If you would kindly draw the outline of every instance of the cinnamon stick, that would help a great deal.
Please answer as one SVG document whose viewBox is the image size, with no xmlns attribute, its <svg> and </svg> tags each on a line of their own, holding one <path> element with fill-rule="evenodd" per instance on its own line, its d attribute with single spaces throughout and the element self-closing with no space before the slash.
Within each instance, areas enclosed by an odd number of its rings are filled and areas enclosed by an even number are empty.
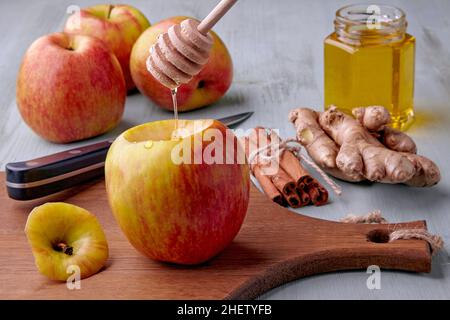
<svg viewBox="0 0 450 320">
<path fill-rule="evenodd" d="M 302 206 L 301 200 L 299 196 L 296 191 L 296 185 L 294 180 L 282 169 L 278 168 L 277 172 L 273 175 L 269 175 L 273 183 L 277 189 L 281 192 L 288 203 L 292 208 L 297 208 Z"/>
<path fill-rule="evenodd" d="M 306 184 L 303 182 L 304 178 L 302 177 L 310 177 L 308 172 L 302 167 L 298 158 L 293 155 L 291 151 L 285 150 L 281 155 L 279 160 L 279 164 L 282 170 L 286 172 L 296 183 L 296 191 L 300 199 L 300 203 L 297 207 L 305 206 L 310 203 L 310 196 L 306 188 Z M 272 132 L 271 136 L 268 136 L 265 129 L 261 127 L 254 128 L 258 135 L 265 135 L 267 139 L 270 143 L 275 142 L 281 142 L 281 140 L 275 132 Z M 274 141 L 271 140 L 274 139 Z"/>
<path fill-rule="evenodd" d="M 259 183 L 265 194 L 274 202 L 282 206 L 285 206 L 285 202 L 283 197 L 281 194 L 272 182 L 270 178 L 262 173 L 260 168 L 259 167 L 255 167 L 253 172 L 255 177 Z"/>
<path fill-rule="evenodd" d="M 296 188 L 299 195 L 302 201 L 302 205 L 307 205 L 311 202 L 311 197 L 306 186 L 313 181 L 311 177 L 301 164 L 299 159 L 289 150 L 285 150 L 280 157 L 280 165 L 296 182 Z"/>
<path fill-rule="evenodd" d="M 250 164 L 254 173 L 265 193 L 275 202 L 280 203 L 279 199 L 273 189 L 273 186 L 280 193 L 282 197 L 291 207 L 296 208 L 301 207 L 301 200 L 296 191 L 296 183 L 280 166 L 274 171 L 269 165 L 260 161 L 257 155 L 252 164 Z M 258 132 L 254 131 L 247 137 L 245 137 L 245 151 L 248 158 L 251 150 L 253 152 L 267 145 L 268 140 L 264 141 L 258 138 Z"/>
<path fill-rule="evenodd" d="M 305 187 L 313 181 L 313 179 L 310 174 L 303 166 L 298 158 L 290 151 L 286 150 L 281 156 L 280 163 L 281 167 L 296 181 L 297 185 L 300 189 L 304 189 Z"/>
<path fill-rule="evenodd" d="M 315 180 L 308 185 L 307 184 L 306 188 L 311 199 L 311 202 L 316 206 L 320 206 L 326 204 L 328 201 L 328 192 L 316 179 L 312 179 Z"/>
<path fill-rule="evenodd" d="M 271 180 L 268 176 L 264 174 L 259 166 L 253 166 L 250 164 L 252 166 L 252 170 L 255 177 L 266 195 L 274 202 L 282 206 L 285 206 L 286 202 L 282 195 L 275 186 Z M 250 152 L 249 147 L 250 149 L 250 142 L 248 138 L 249 137 L 245 137 L 240 139 L 243 144 L 245 152 L 248 158 Z"/>
<path fill-rule="evenodd" d="M 308 203 L 311 201 L 315 206 L 319 206 L 328 202 L 328 191 L 313 177 L 310 174 L 303 166 L 298 158 L 289 150 L 285 150 L 280 157 L 280 165 L 296 182 L 297 191 L 302 199 Z M 281 138 L 273 130 L 270 139 L 281 143 Z"/>
</svg>

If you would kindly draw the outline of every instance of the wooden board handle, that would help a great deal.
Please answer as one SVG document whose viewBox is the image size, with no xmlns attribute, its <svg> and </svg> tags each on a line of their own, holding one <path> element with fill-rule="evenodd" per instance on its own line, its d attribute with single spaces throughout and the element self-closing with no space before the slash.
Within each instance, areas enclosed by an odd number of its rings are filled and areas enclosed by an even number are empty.
<svg viewBox="0 0 450 320">
<path fill-rule="evenodd" d="M 205 34 L 209 33 L 208 32 L 229 10 L 237 1 L 238 0 L 222 0 L 201 22 L 198 26 L 197 29 L 200 33 Z"/>
<path fill-rule="evenodd" d="M 396 230 L 405 229 L 426 229 L 425 221 L 391 224 L 349 224 L 318 219 L 295 213 L 268 201 L 251 204 L 258 207 L 258 211 L 250 209 L 248 215 L 257 215 L 259 219 L 248 217 L 252 222 L 253 227 L 242 231 L 243 239 L 238 236 L 238 240 L 253 241 L 260 235 L 250 233 L 256 229 L 266 234 L 266 244 L 262 241 L 257 247 L 267 246 L 267 257 L 271 255 L 272 263 L 264 260 L 265 267 L 260 269 L 258 273 L 237 286 L 226 298 L 231 299 L 253 299 L 273 288 L 294 280 L 315 274 L 345 270 L 366 269 L 370 266 L 375 265 L 383 269 L 399 270 L 417 272 L 431 272 L 431 252 L 427 242 L 420 240 L 400 240 L 388 242 L 390 233 Z M 273 225 L 266 224 L 269 219 L 273 221 Z M 263 250 L 258 254 L 264 256 Z M 237 249 L 231 248 L 232 252 Z"/>
</svg>

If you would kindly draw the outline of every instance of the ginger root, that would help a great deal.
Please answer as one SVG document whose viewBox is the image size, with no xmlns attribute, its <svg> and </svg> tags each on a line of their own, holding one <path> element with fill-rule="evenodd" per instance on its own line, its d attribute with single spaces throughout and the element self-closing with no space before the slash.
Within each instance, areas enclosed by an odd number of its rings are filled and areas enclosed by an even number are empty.
<svg viewBox="0 0 450 320">
<path fill-rule="evenodd" d="M 417 147 L 411 137 L 401 131 L 388 127 L 391 120 L 389 112 L 384 107 L 376 106 L 371 106 L 366 108 L 355 108 L 352 112 L 355 117 L 363 126 L 377 137 L 385 146 L 392 150 L 396 151 L 417 154 Z"/>
<path fill-rule="evenodd" d="M 411 186 L 424 187 L 435 185 L 440 181 L 440 173 L 438 167 L 430 160 L 416 154 L 417 149 L 413 140 L 406 134 L 388 127 L 391 119 L 387 110 L 382 107 L 375 106 L 366 108 L 358 108 L 353 111 L 355 118 L 345 114 L 333 107 L 322 113 L 305 108 L 301 108 L 291 111 L 289 118 L 296 128 L 298 140 L 306 149 L 311 158 L 328 173 L 340 179 L 352 182 L 357 182 L 365 180 L 392 184 L 403 183 Z"/>
</svg>

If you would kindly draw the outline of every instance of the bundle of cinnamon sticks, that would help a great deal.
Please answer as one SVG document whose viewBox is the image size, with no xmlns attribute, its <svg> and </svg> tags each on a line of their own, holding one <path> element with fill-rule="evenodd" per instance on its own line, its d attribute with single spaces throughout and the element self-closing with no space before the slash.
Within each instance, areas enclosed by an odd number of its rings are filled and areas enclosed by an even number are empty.
<svg viewBox="0 0 450 320">
<path fill-rule="evenodd" d="M 325 204 L 328 200 L 328 192 L 304 167 L 296 155 L 290 150 L 281 150 L 275 157 L 270 153 L 274 151 L 271 146 L 280 144 L 281 140 L 274 130 L 257 127 L 251 131 L 249 135 L 242 138 L 241 141 L 245 147 L 246 156 L 250 161 L 251 170 L 266 195 L 273 201 L 283 206 L 288 205 L 293 208 L 297 208 L 311 204 L 318 206 Z M 269 148 L 258 154 L 258 150 L 265 147 Z M 270 157 L 270 161 L 266 160 Z"/>
</svg>

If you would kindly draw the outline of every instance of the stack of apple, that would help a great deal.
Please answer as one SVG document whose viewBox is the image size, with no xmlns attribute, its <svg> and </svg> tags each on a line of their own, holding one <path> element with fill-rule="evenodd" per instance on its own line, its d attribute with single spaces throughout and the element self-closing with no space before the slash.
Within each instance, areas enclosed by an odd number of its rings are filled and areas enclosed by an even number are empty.
<svg viewBox="0 0 450 320">
<path fill-rule="evenodd" d="M 128 5 L 98 5 L 81 10 L 68 18 L 64 28 L 64 32 L 47 35 L 36 40 L 27 51 L 20 68 L 17 83 L 17 105 L 24 121 L 40 136 L 52 142 L 67 143 L 100 135 L 112 129 L 121 121 L 127 93 L 136 88 L 160 106 L 166 109 L 172 110 L 172 102 L 169 90 L 161 85 L 147 70 L 145 63 L 149 53 L 149 49 L 156 41 L 159 34 L 165 32 L 174 24 L 181 22 L 185 17 L 175 17 L 166 19 L 152 26 L 144 15 L 138 10 Z M 214 43 L 209 60 L 201 72 L 188 83 L 180 87 L 178 92 L 178 107 L 180 111 L 192 110 L 214 103 L 223 96 L 230 86 L 233 74 L 231 58 L 225 46 L 218 36 L 213 33 Z"/>
</svg>

